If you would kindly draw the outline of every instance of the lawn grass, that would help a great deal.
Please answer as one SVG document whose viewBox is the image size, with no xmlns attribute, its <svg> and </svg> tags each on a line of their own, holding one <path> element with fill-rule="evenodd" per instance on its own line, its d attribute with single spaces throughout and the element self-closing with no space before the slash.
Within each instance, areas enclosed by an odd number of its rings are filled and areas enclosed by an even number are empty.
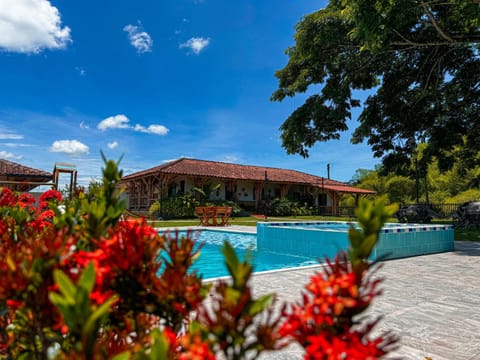
<svg viewBox="0 0 480 360">
<path fill-rule="evenodd" d="M 480 229 L 468 229 L 470 230 L 462 229 L 455 229 L 454 234 L 455 240 L 460 241 L 469 241 L 480 242 Z"/>
<path fill-rule="evenodd" d="M 297 221 L 351 221 L 351 217 L 334 217 L 312 216 L 291 216 L 289 217 L 268 217 L 266 221 L 270 222 Z M 173 228 L 183 226 L 195 226 L 199 225 L 199 220 L 195 218 L 195 219 L 167 220 L 155 220 L 149 221 L 150 225 L 157 227 L 162 227 Z M 257 222 L 266 220 L 261 219 L 251 216 L 246 217 L 236 217 L 230 219 L 230 225 L 256 226 Z"/>
<path fill-rule="evenodd" d="M 200 221 L 196 218 L 194 219 L 167 220 L 157 220 L 149 221 L 149 224 L 154 227 L 165 228 L 172 228 L 186 226 L 198 226 Z M 259 220 L 253 217 L 241 217 L 237 218 L 230 218 L 230 225 L 239 225 L 256 226 L 256 224 Z"/>
</svg>

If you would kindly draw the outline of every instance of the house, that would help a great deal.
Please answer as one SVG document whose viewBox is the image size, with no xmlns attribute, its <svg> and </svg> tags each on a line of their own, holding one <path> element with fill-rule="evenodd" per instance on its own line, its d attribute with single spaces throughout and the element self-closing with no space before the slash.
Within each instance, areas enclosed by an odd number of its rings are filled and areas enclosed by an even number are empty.
<svg viewBox="0 0 480 360">
<path fill-rule="evenodd" d="M 0 187 L 6 187 L 13 191 L 26 192 L 31 190 L 40 185 L 49 184 L 53 179 L 53 175 L 45 171 L 29 167 L 4 159 L 0 159 Z"/>
<path fill-rule="evenodd" d="M 342 182 L 293 170 L 210 161 L 185 158 L 176 160 L 122 177 L 120 184 L 124 188 L 127 201 L 127 206 L 130 211 L 145 212 L 156 201 L 165 199 L 174 194 L 184 194 L 196 188 L 203 188 L 208 187 L 213 190 L 209 195 L 209 200 L 230 200 L 247 209 L 258 209 L 266 199 L 287 198 L 321 208 L 325 213 L 337 214 L 340 197 L 346 194 L 353 195 L 357 201 L 360 196 L 374 194 L 373 191 L 356 188 Z"/>
<path fill-rule="evenodd" d="M 61 162 L 56 162 L 52 173 L 22 165 L 5 159 L 0 159 L 0 187 L 6 187 L 13 191 L 22 192 L 27 192 L 31 191 L 37 187 L 43 185 L 50 186 L 53 188 L 58 189 L 59 179 L 61 173 L 66 173 L 70 175 L 69 191 L 71 195 L 76 188 L 77 174 L 76 166 L 73 164 L 69 164 Z"/>
</svg>

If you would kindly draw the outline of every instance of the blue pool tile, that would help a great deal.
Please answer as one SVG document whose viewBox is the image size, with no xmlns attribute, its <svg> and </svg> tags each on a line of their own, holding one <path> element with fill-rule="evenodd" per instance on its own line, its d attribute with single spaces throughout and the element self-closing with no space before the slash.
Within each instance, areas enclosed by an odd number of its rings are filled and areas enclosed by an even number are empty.
<svg viewBox="0 0 480 360">
<path fill-rule="evenodd" d="M 340 249 L 346 250 L 349 244 L 347 232 L 350 224 L 346 222 L 296 222 L 294 223 L 283 223 L 281 228 L 271 223 L 267 223 L 259 233 L 257 244 L 259 248 L 265 247 L 273 251 L 277 251 L 305 256 L 326 256 L 333 257 Z M 424 226 L 391 224 L 390 228 L 382 229 L 380 240 L 374 252 L 375 257 L 386 255 L 390 258 L 397 258 L 453 250 L 453 226 Z M 328 225 L 333 227 L 329 229 L 324 228 Z"/>
</svg>

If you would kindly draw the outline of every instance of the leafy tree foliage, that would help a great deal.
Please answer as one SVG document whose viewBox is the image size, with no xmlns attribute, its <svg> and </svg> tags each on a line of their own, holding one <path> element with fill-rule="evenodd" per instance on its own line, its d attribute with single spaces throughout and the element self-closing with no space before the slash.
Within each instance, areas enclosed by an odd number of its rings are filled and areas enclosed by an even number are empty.
<svg viewBox="0 0 480 360">
<path fill-rule="evenodd" d="M 418 179 L 418 188 L 419 202 L 426 202 L 427 191 L 430 203 L 461 203 L 474 200 L 480 200 L 480 186 L 478 186 L 478 180 L 480 177 L 480 166 L 465 170 L 462 166 L 460 162 L 455 163 L 450 170 L 441 172 L 438 159 L 433 158 L 427 169 L 426 176 Z M 395 173 L 386 174 L 380 166 L 374 170 L 358 169 L 350 182 L 359 187 L 376 191 L 378 195 L 386 195 L 389 202 L 410 203 L 416 203 L 417 183 L 414 178 L 393 174 Z M 344 203 L 344 205 L 354 205 L 350 203 Z"/>
<path fill-rule="evenodd" d="M 402 203 L 406 199 L 415 199 L 415 192 L 416 190 L 415 185 L 416 185 L 414 180 L 405 177 L 403 176 L 395 175 L 391 177 L 386 181 L 386 188 L 389 198 L 391 202 L 397 202 Z"/>
<path fill-rule="evenodd" d="M 479 162 L 477 155 L 480 148 L 480 120 L 478 116 L 480 103 L 480 3 L 472 0 L 449 0 L 443 1 L 409 0 L 390 1 L 380 0 L 330 0 L 327 7 L 304 17 L 296 26 L 295 45 L 287 49 L 289 64 L 275 73 L 280 85 L 271 97 L 274 102 L 306 91 L 319 84 L 322 90 L 310 95 L 305 102 L 290 115 L 281 126 L 283 146 L 288 153 L 308 157 L 310 149 L 316 142 L 339 138 L 341 133 L 348 129 L 347 121 L 352 118 L 352 108 L 364 105 L 351 140 L 353 143 L 368 142 L 375 156 L 382 158 L 386 170 L 397 170 L 409 165 L 419 143 L 427 143 L 425 158 L 427 162 L 435 155 L 441 168 L 450 168 L 453 164 L 451 149 L 459 147 L 466 166 L 472 167 Z M 356 96 L 361 89 L 373 91 L 363 104 Z"/>
</svg>

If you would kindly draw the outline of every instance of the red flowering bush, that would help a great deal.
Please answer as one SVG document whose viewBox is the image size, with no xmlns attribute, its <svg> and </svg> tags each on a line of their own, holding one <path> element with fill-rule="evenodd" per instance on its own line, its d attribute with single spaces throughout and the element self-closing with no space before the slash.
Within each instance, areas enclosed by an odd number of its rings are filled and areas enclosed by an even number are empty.
<svg viewBox="0 0 480 360">
<path fill-rule="evenodd" d="M 378 318 L 362 324 L 359 320 L 359 315 L 369 307 L 373 299 L 381 293 L 378 286 L 382 280 L 373 278 L 375 264 L 367 261 L 378 238 L 378 230 L 388 217 L 395 212 L 395 207 L 391 206 L 385 209 L 381 201 L 375 205 L 363 201 L 356 214 L 363 229 L 359 230 L 351 226 L 349 235 L 352 246 L 348 254 L 341 251 L 332 262 L 328 259 L 323 271 L 315 274 L 305 288 L 301 302 L 291 305 L 290 309 L 284 312 L 286 319 L 280 330 L 280 334 L 291 337 L 303 346 L 306 350 L 305 359 L 376 359 L 388 353 L 396 341 L 396 337 L 389 333 L 376 337 L 372 337 L 371 331 L 378 322 Z"/>
<path fill-rule="evenodd" d="M 388 210 L 378 206 L 362 209 L 358 214 L 363 231 L 351 229 L 352 247 L 348 255 L 341 254 L 310 279 L 301 302 L 294 304 L 276 304 L 274 294 L 254 297 L 249 283 L 253 270 L 248 260 L 239 260 L 232 247 L 226 242 L 223 248 L 226 265 L 231 275 L 231 280 L 205 284 L 191 266 L 201 249 L 192 232 L 181 238 L 177 232 L 160 235 L 143 220 L 126 221 L 121 219 L 125 205 L 120 201 L 118 183 L 122 175 L 114 161 L 105 161 L 103 185 L 97 188 L 95 194 L 79 192 L 76 198 L 65 202 L 57 191 L 51 190 L 42 194 L 36 207 L 34 198 L 27 194 L 16 194 L 5 188 L 0 189 L 0 359 L 181 359 L 237 359 L 256 358 L 261 352 L 278 350 L 295 340 L 305 348 L 306 359 L 346 359 L 375 358 L 386 354 L 394 339 L 390 336 L 372 338 L 370 333 L 377 320 L 361 324 L 359 316 L 379 293 L 379 280 L 372 280 L 368 259 Z"/>
</svg>

